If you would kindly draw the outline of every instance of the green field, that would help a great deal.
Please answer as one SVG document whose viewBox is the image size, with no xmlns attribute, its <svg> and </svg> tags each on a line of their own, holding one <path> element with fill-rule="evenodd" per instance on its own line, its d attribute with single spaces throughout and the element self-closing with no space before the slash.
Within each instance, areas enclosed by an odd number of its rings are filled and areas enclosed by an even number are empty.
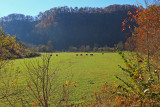
<svg viewBox="0 0 160 107">
<path fill-rule="evenodd" d="M 76 103 L 82 102 L 85 100 L 85 101 L 92 100 L 92 96 L 94 95 L 94 91 L 100 89 L 104 83 L 105 85 L 106 81 L 109 84 L 113 84 L 114 82 L 118 84 L 120 82 L 113 76 L 115 75 L 119 76 L 125 79 L 125 75 L 122 70 L 117 66 L 120 65 L 124 66 L 123 61 L 118 53 L 105 53 L 103 56 L 102 53 L 92 53 L 94 54 L 93 56 L 87 55 L 89 56 L 84 55 L 87 53 L 83 53 L 83 56 L 77 56 L 75 55 L 80 53 L 53 53 L 50 64 L 50 69 L 54 71 L 56 67 L 56 81 L 55 86 L 56 88 L 55 95 L 58 101 L 62 94 L 62 85 L 67 81 L 75 82 L 76 81 L 79 85 L 76 87 L 70 87 L 70 94 L 69 101 Z M 24 63 L 24 62 L 31 63 L 36 63 L 37 60 L 41 61 L 41 57 L 35 57 L 37 58 L 20 59 L 16 59 L 13 63 L 14 68 L 19 70 L 20 71 L 19 78 L 19 84 L 23 85 L 24 83 L 25 85 L 26 77 L 26 69 Z M 83 98 L 81 97 L 86 97 L 86 99 L 81 99 Z M 43 55 L 41 56 L 45 55 L 47 54 L 41 54 Z M 55 55 L 58 54 L 58 56 Z"/>
</svg>

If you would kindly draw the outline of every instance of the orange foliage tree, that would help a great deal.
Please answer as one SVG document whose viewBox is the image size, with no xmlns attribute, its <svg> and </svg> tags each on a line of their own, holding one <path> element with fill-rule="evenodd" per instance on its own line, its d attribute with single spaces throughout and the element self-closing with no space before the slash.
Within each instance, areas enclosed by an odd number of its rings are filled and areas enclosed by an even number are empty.
<svg viewBox="0 0 160 107">
<path fill-rule="evenodd" d="M 123 68 L 120 66 L 122 70 L 128 73 L 133 83 L 131 83 L 127 82 L 116 76 L 116 78 L 122 81 L 127 87 L 127 91 L 122 91 L 121 93 L 125 94 L 120 96 L 123 100 L 123 96 L 126 95 L 125 101 L 126 101 L 125 104 L 131 104 L 131 106 L 134 102 L 136 105 L 143 106 L 147 105 L 148 106 L 155 106 L 160 103 L 159 102 L 160 95 L 159 88 L 160 90 L 159 83 L 159 59 L 160 53 L 159 55 L 160 49 L 160 19 L 160 4 L 159 6 L 160 1 L 158 0 L 152 1 L 154 2 L 148 2 L 147 0 L 145 1 L 146 5 L 146 9 L 145 7 L 144 9 L 142 5 L 139 5 L 136 9 L 135 13 L 131 13 L 129 10 L 128 14 L 132 17 L 128 17 L 130 18 L 124 20 L 122 24 L 123 26 L 122 30 L 130 29 L 131 33 L 132 31 L 132 36 L 128 38 L 128 39 L 125 45 L 131 50 L 129 51 L 135 51 L 133 54 L 135 55 L 130 58 L 126 57 L 121 51 L 120 54 L 124 60 L 126 64 L 127 68 Z M 132 22 L 136 23 L 135 26 L 129 24 L 128 22 Z M 127 99 L 132 99 L 131 101 L 128 101 Z M 135 97 L 135 99 L 131 98 Z"/>
<path fill-rule="evenodd" d="M 152 2 L 148 2 L 147 0 L 145 2 L 147 7 L 145 8 L 142 7 L 142 5 L 139 5 L 138 8 L 134 8 L 136 9 L 136 12 L 135 13 L 131 13 L 130 10 L 128 13 L 131 17 L 129 19 L 125 19 L 122 24 L 123 26 L 122 30 L 125 30 L 127 25 L 127 28 L 131 30 L 132 32 L 132 36 L 128 38 L 128 39 L 125 45 L 127 49 L 131 51 L 133 50 L 142 55 L 146 55 L 148 60 L 147 62 L 148 64 L 149 73 L 150 71 L 150 63 L 149 65 L 151 58 L 155 62 L 157 63 L 158 59 L 159 61 L 158 55 L 159 57 L 160 45 L 160 9 L 159 0 L 156 0 Z M 134 25 L 134 27 L 130 25 L 125 24 L 129 22 L 135 22 L 136 24 L 136 28 Z"/>
</svg>

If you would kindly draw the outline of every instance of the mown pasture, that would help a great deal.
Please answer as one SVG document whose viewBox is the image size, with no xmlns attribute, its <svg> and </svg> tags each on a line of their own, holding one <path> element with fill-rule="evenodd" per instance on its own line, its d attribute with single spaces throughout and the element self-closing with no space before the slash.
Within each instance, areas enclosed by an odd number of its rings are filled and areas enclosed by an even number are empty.
<svg viewBox="0 0 160 107">
<path fill-rule="evenodd" d="M 69 97 L 69 101 L 71 102 L 78 103 L 86 101 L 91 101 L 95 90 L 99 90 L 105 83 L 111 84 L 110 85 L 114 83 L 118 84 L 120 83 L 114 76 L 116 75 L 124 79 L 126 79 L 126 74 L 117 66 L 120 65 L 124 66 L 123 60 L 122 60 L 120 55 L 117 53 L 103 53 L 105 54 L 100 53 L 52 53 L 52 56 L 50 64 L 50 69 L 56 72 L 55 74 L 56 76 L 55 81 L 55 92 L 54 96 L 55 98 L 55 102 L 59 102 L 58 101 L 62 96 L 62 87 L 66 82 L 67 81 L 73 82 L 77 82 L 78 86 L 76 87 L 70 86 L 69 91 L 70 92 Z M 27 78 L 25 63 L 29 63 L 35 65 L 37 65 L 36 64 L 38 60 L 41 64 L 41 58 L 42 57 L 48 54 L 42 53 L 41 57 L 23 59 L 15 59 L 11 65 L 6 67 L 12 69 L 12 73 L 18 70 L 20 72 L 18 76 L 18 85 L 22 86 L 24 85 L 25 87 L 25 82 Z M 89 55 L 92 54 L 94 55 Z"/>
</svg>

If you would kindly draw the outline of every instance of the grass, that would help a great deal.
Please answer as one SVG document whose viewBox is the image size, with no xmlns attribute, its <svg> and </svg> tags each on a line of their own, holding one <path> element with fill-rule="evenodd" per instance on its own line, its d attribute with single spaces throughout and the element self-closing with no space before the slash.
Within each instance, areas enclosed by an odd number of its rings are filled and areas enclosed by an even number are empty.
<svg viewBox="0 0 160 107">
<path fill-rule="evenodd" d="M 91 101 L 94 94 L 94 91 L 100 89 L 104 83 L 105 85 L 106 81 L 109 84 L 113 84 L 114 82 L 119 83 L 119 81 L 114 78 L 114 75 L 116 75 L 124 79 L 125 79 L 125 75 L 122 70 L 118 67 L 118 65 L 122 65 L 123 67 L 123 61 L 118 53 L 106 53 L 103 55 L 100 53 L 92 53 L 95 55 L 91 56 L 90 55 L 86 56 L 84 52 L 82 56 L 76 56 L 77 53 L 53 53 L 50 64 L 51 69 L 58 68 L 56 72 L 57 79 L 56 80 L 56 88 L 57 86 L 56 97 L 58 101 L 61 96 L 62 86 L 66 81 L 74 81 L 78 82 L 79 85 L 76 87 L 70 87 L 70 95 L 69 100 L 70 102 L 79 103 L 85 101 Z M 13 63 L 13 67 L 19 70 L 20 71 L 19 78 L 19 84 L 23 85 L 25 83 L 26 73 L 24 62 L 33 63 L 37 62 L 35 61 L 42 59 L 39 57 L 35 57 L 37 58 L 20 59 L 16 59 Z M 45 55 L 44 53 L 41 55 Z M 82 99 L 82 97 L 84 98 L 86 99 Z M 55 55 L 58 54 L 58 56 Z"/>
</svg>

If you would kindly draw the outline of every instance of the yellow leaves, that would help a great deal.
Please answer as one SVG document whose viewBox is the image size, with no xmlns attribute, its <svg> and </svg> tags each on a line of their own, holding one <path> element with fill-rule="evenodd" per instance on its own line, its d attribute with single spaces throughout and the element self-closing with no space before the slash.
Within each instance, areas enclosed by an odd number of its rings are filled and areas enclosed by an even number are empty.
<svg viewBox="0 0 160 107">
<path fill-rule="evenodd" d="M 40 104 L 40 101 L 35 101 L 37 102 L 32 103 L 31 107 L 34 107 L 38 104 Z"/>
<path fill-rule="evenodd" d="M 19 55 L 20 51 L 19 53 L 14 53 L 18 50 L 20 50 L 21 46 L 17 43 L 16 42 L 15 37 L 10 36 L 9 34 L 5 34 L 3 30 L 1 28 L 0 30 L 0 46 L 1 50 L 0 51 L 2 54 L 0 54 L 0 57 L 5 59 L 9 57 L 14 57 L 15 58 L 19 57 L 20 53 Z"/>
<path fill-rule="evenodd" d="M 140 79 L 144 79 L 144 78 L 141 74 L 139 77 Z"/>
<path fill-rule="evenodd" d="M 79 84 L 76 82 L 72 82 L 71 84 L 72 86 L 77 87 Z M 64 85 L 67 86 L 70 84 L 69 80 L 68 82 L 67 80 Z"/>
<path fill-rule="evenodd" d="M 14 85 L 12 81 L 10 84 L 10 87 L 13 87 Z"/>
<path fill-rule="evenodd" d="M 70 81 L 66 81 L 65 86 L 68 86 L 69 82 Z"/>
<path fill-rule="evenodd" d="M 15 46 L 19 47 L 17 43 L 16 42 L 15 37 L 12 37 L 8 35 L 9 36 L 1 36 L 0 41 L 0 47 L 4 47 L 8 49 L 14 48 L 12 47 Z"/>
<path fill-rule="evenodd" d="M 10 83 L 10 87 L 17 86 L 18 85 L 16 80 L 14 83 L 14 81 Z"/>
<path fill-rule="evenodd" d="M 77 87 L 79 84 L 76 82 L 72 82 L 71 85 L 75 87 Z"/>
<path fill-rule="evenodd" d="M 134 79 L 137 79 L 138 78 L 138 74 L 135 74 L 134 77 Z"/>
<path fill-rule="evenodd" d="M 17 86 L 18 85 L 17 80 L 18 82 L 18 78 L 14 78 L 16 79 L 14 80 L 10 83 L 10 87 Z"/>
</svg>

